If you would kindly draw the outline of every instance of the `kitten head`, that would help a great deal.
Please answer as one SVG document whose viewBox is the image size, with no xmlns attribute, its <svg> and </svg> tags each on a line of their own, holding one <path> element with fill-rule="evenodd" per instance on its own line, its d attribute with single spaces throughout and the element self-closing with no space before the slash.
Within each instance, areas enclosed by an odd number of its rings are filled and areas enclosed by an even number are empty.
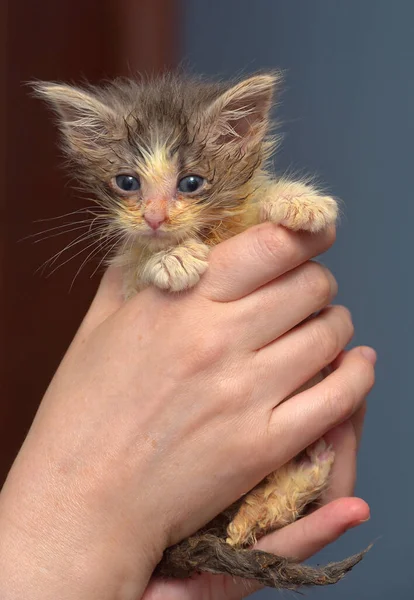
<svg viewBox="0 0 414 600">
<path fill-rule="evenodd" d="M 148 82 L 118 80 L 102 87 L 81 88 L 55 83 L 35 83 L 35 92 L 55 108 L 63 138 L 64 148 L 75 168 L 76 175 L 108 212 L 109 230 L 117 231 L 126 239 L 133 239 L 155 248 L 179 242 L 194 235 L 206 235 L 228 217 L 233 215 L 255 188 L 255 182 L 270 151 L 271 143 L 268 137 L 269 114 L 274 88 L 279 78 L 276 74 L 264 74 L 250 77 L 233 85 L 207 82 L 170 75 Z"/>
</svg>

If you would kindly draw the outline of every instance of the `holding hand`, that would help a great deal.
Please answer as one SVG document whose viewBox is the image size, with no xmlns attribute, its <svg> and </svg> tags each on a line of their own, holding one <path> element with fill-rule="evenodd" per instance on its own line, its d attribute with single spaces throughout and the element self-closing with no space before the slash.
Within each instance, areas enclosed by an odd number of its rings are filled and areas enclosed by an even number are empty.
<svg viewBox="0 0 414 600">
<path fill-rule="evenodd" d="M 341 475 L 347 473 L 343 488 L 334 474 L 330 498 L 352 493 L 355 441 L 365 397 L 373 383 L 373 358 L 370 349 L 341 354 L 354 332 L 347 309 L 328 306 L 336 294 L 336 282 L 327 269 L 308 260 L 326 250 L 333 241 L 333 231 L 315 235 L 295 234 L 269 224 L 252 228 L 212 249 L 208 270 L 197 287 L 176 297 L 150 287 L 122 305 L 120 274 L 113 268 L 106 273 L 95 299 L 48 390 L 31 429 L 0 496 L 0 596 L 6 600 L 28 597 L 38 599 L 138 600 L 165 548 L 191 534 L 265 477 L 331 429 L 346 422 L 333 434 Z M 339 535 L 345 529 L 368 517 L 368 507 L 360 500 L 337 500 L 298 522 L 260 541 L 260 547 L 284 555 L 307 556 Z M 178 597 L 184 599 L 185 589 L 197 597 L 194 581 L 150 584 L 146 599 Z M 335 370 L 324 381 L 284 402 L 285 398 L 338 357 Z M 222 585 L 211 597 L 240 598 L 244 587 L 213 583 L 219 579 L 198 578 L 208 586 Z M 315 534 L 322 510 L 326 521 L 323 534 Z M 319 316 L 303 321 L 321 309 Z M 306 526 L 307 536 L 297 535 Z M 157 585 L 168 586 L 163 593 Z"/>
</svg>

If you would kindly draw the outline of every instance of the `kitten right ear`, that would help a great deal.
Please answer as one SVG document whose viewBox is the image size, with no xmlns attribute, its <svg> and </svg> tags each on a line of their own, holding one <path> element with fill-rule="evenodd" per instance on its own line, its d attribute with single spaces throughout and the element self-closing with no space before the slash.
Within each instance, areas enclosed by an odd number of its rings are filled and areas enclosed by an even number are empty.
<svg viewBox="0 0 414 600">
<path fill-rule="evenodd" d="M 211 135 L 216 145 L 246 149 L 261 142 L 268 128 L 268 121 L 274 90 L 281 77 L 278 73 L 271 73 L 260 75 L 256 75 L 244 80 L 227 90 L 214 101 L 207 110 L 206 117 L 207 122 L 210 126 Z"/>
<path fill-rule="evenodd" d="M 59 126 L 62 132 L 68 152 L 85 154 L 98 149 L 100 143 L 117 127 L 117 117 L 114 111 L 106 105 L 92 92 L 68 85 L 56 83 L 36 82 L 32 84 L 35 96 L 45 99 L 51 105 L 58 117 Z"/>
</svg>

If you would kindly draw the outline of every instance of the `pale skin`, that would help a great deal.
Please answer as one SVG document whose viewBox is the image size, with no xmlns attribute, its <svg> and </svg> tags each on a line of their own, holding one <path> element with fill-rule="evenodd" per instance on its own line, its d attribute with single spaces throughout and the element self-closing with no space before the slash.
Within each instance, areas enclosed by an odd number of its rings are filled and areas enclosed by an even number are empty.
<svg viewBox="0 0 414 600">
<path fill-rule="evenodd" d="M 237 600 L 251 593 L 252 587 L 225 577 L 198 577 L 188 581 L 157 582 L 150 577 L 165 548 L 194 532 L 266 476 L 323 435 L 334 445 L 336 454 L 331 486 L 325 497 L 325 505 L 303 519 L 259 541 L 259 548 L 303 559 L 370 517 L 367 503 L 352 496 L 355 477 L 355 457 L 365 409 L 365 398 L 374 382 L 375 351 L 364 347 L 343 353 L 354 332 L 347 309 L 329 306 L 338 290 L 335 280 L 327 269 L 308 261 L 330 247 L 335 235 L 332 229 L 320 234 L 293 233 L 268 223 L 251 229 L 213 248 L 209 258 L 209 268 L 196 288 L 176 297 L 150 287 L 123 305 L 120 273 L 113 267 L 106 273 L 95 299 L 52 382 L 0 496 L 0 595 L 3 600 L 80 600 L 155 600 L 194 599 Z M 283 399 L 328 363 L 336 368 L 324 381 L 283 403 Z M 323 310 L 315 319 L 301 322 L 318 310 Z"/>
</svg>

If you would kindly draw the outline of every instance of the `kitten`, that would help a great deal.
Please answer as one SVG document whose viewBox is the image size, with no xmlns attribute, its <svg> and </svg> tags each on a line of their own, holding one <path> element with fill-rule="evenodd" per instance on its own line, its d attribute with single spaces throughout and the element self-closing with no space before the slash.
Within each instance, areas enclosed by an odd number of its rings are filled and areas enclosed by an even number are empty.
<svg viewBox="0 0 414 600">
<path fill-rule="evenodd" d="M 267 166 L 276 141 L 269 136 L 269 117 L 274 91 L 281 77 L 272 73 L 253 76 L 238 82 L 224 84 L 170 75 L 151 81 L 118 80 L 101 87 L 78 88 L 57 83 L 36 83 L 35 92 L 49 102 L 57 113 L 65 150 L 76 171 L 77 176 L 105 209 L 108 217 L 107 236 L 119 235 L 119 243 L 111 262 L 123 267 L 125 299 L 150 284 L 175 293 L 195 285 L 207 268 L 209 248 L 257 223 L 268 220 L 295 230 L 319 231 L 335 223 L 338 212 L 337 201 L 320 193 L 311 183 L 270 176 Z M 268 586 L 284 588 L 335 583 L 362 558 L 363 553 L 324 568 L 312 568 L 263 552 L 247 549 L 260 537 L 299 518 L 310 504 L 318 500 L 326 487 L 334 457 L 333 451 L 321 439 L 304 453 L 270 475 L 254 489 L 195 535 L 167 550 L 157 569 L 158 575 L 184 577 L 196 572 L 224 573 L 255 579 Z"/>
</svg>

